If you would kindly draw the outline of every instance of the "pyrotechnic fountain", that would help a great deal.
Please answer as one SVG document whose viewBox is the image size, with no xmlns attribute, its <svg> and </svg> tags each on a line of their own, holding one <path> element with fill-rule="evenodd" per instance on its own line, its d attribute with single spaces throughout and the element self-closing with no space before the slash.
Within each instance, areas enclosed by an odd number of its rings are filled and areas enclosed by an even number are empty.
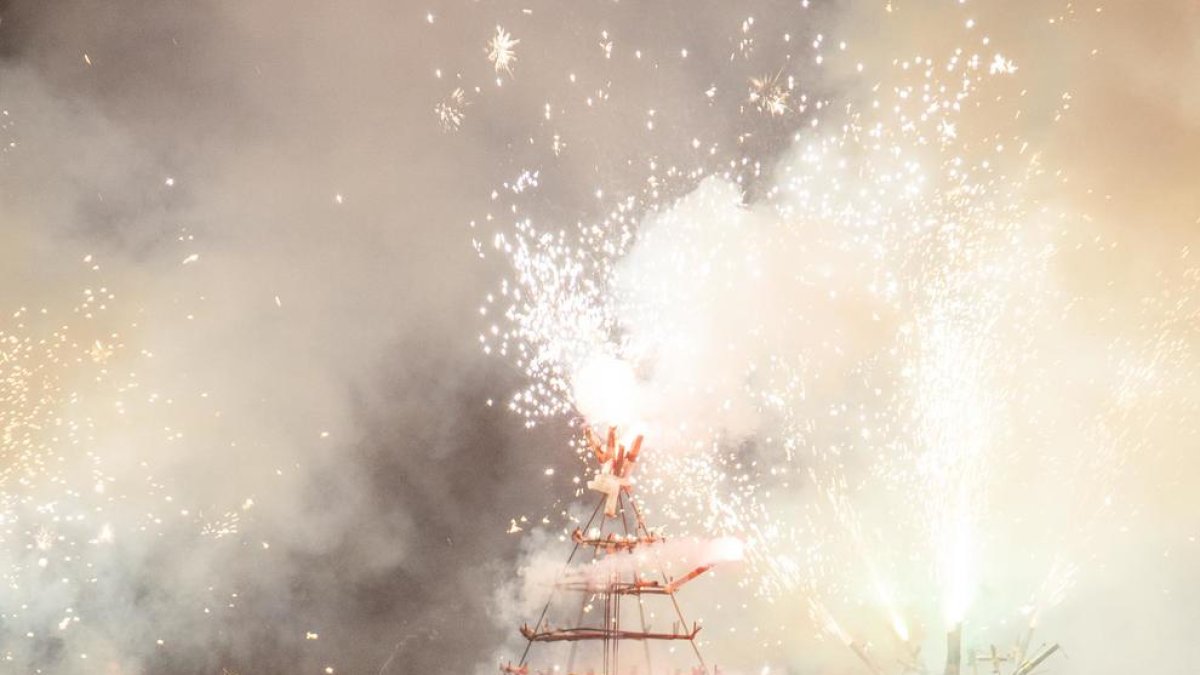
<svg viewBox="0 0 1200 675">
<path fill-rule="evenodd" d="M 1069 299 L 1053 283 L 1050 259 L 1076 215 L 1050 212 L 1037 195 L 1060 182 L 1020 132 L 996 119 L 1019 118 L 1023 112 L 1014 62 L 985 41 L 975 49 L 893 59 L 864 98 L 815 115 L 772 171 L 744 162 L 706 176 L 698 170 L 693 192 L 664 205 L 655 190 L 617 204 L 602 221 L 552 231 L 524 213 L 538 177 L 527 172 L 504 187 L 515 223 L 495 234 L 492 245 L 514 271 L 480 313 L 504 318 L 479 339 L 486 352 L 509 356 L 530 378 L 507 406 L 529 422 L 578 410 L 588 418 L 642 429 L 674 450 L 649 469 L 648 488 L 672 508 L 674 519 L 746 536 L 747 588 L 771 602 L 808 602 L 813 625 L 847 646 L 871 672 L 888 672 L 894 663 L 914 673 L 942 667 L 938 635 L 948 635 L 944 672 L 957 675 L 982 663 L 967 646 L 983 612 L 1012 612 L 1017 598 L 979 598 L 994 561 L 1012 553 L 1002 542 L 1017 525 L 1006 510 L 1028 482 L 1035 498 L 1061 505 L 1063 488 L 1090 494 L 1106 489 L 1125 446 L 1110 438 L 1094 444 L 1067 442 L 1071 452 L 1052 467 L 1038 466 L 1054 434 L 1086 434 L 1107 403 L 1084 413 L 1064 405 L 1045 377 L 1058 367 L 1060 336 L 1074 334 Z M 1032 600 L 1035 615 L 1061 598 L 1057 549 L 1021 582 L 1042 587 Z M 750 109 L 775 118 L 789 112 L 784 79 L 752 79 Z M 899 656 L 883 658 L 875 640 L 848 637 L 881 633 L 877 617 L 889 623 Z M 1051 655 L 1021 652 L 1007 663 L 1025 675 Z"/>
</svg>

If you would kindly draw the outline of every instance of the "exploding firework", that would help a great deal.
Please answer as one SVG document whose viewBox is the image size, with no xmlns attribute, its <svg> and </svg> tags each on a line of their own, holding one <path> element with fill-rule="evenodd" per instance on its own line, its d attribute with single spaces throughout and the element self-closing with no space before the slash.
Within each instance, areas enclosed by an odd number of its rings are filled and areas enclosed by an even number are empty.
<svg viewBox="0 0 1200 675">
<path fill-rule="evenodd" d="M 791 110 L 789 103 L 790 92 L 780 81 L 780 74 L 751 78 L 748 100 L 758 111 L 773 116 L 783 115 Z"/>
<path fill-rule="evenodd" d="M 437 116 L 442 130 L 447 132 L 459 130 L 465 117 L 466 100 L 464 90 L 460 87 L 453 90 L 446 98 L 435 106 L 434 111 Z"/>
<path fill-rule="evenodd" d="M 495 35 L 489 40 L 486 50 L 488 60 L 492 63 L 496 73 L 504 72 L 512 75 L 512 66 L 516 63 L 515 46 L 520 43 L 520 39 L 514 39 L 512 35 L 497 25 Z"/>
</svg>

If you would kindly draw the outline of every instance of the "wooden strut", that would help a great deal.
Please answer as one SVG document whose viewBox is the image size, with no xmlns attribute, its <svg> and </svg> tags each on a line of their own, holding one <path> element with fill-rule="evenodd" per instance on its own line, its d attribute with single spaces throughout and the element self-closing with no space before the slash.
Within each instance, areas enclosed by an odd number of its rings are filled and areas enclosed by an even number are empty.
<svg viewBox="0 0 1200 675">
<path fill-rule="evenodd" d="M 528 641 L 518 665 L 518 668 L 525 668 L 529 652 L 533 644 L 532 640 Z M 581 545 L 576 544 L 559 574 L 560 578 L 562 574 L 564 574 L 573 560 Z M 544 620 L 553 599 L 553 593 L 544 605 L 536 625 L 540 625 Z M 588 523 L 585 527 L 590 528 L 591 524 L 599 513 L 604 504 L 602 499 L 589 519 Z"/>
<path fill-rule="evenodd" d="M 588 627 L 582 627 L 544 630 L 540 632 L 535 631 L 526 624 L 521 627 L 520 632 L 528 640 L 536 642 L 548 642 L 598 640 L 693 640 L 702 628 L 695 624 L 690 632 L 657 633 Z"/>
<path fill-rule="evenodd" d="M 632 582 L 615 582 L 611 584 L 601 585 L 589 580 L 560 582 L 554 586 L 562 590 L 589 593 L 604 593 L 614 595 L 669 595 L 673 590 L 654 580 L 639 580 Z"/>
<path fill-rule="evenodd" d="M 534 642 L 568 642 L 572 645 L 567 667 L 568 672 L 574 672 L 575 649 L 580 642 L 597 641 L 602 643 L 604 674 L 619 672 L 619 646 L 622 641 L 630 640 L 642 642 L 646 650 L 646 665 L 653 673 L 649 645 L 651 641 L 688 641 L 700 666 L 692 672 L 706 675 L 710 672 L 695 641 L 701 627 L 693 623 L 690 631 L 675 595 L 679 587 L 707 571 L 709 566 L 700 567 L 677 579 L 672 579 L 660 568 L 661 581 L 647 579 L 635 573 L 632 581 L 622 581 L 615 574 L 607 583 L 567 573 L 580 548 L 592 548 L 594 556 L 604 553 L 630 552 L 641 546 L 647 546 L 665 541 L 660 535 L 650 531 L 628 485 L 619 485 L 611 494 L 603 493 L 587 524 L 573 531 L 571 537 L 574 547 L 558 577 L 536 623 L 521 625 L 520 632 L 527 642 L 518 664 L 501 665 L 501 671 L 515 675 L 529 675 L 530 669 L 527 659 Z M 616 442 L 615 430 L 611 429 L 604 443 L 588 429 L 588 441 L 599 462 L 608 462 L 618 477 L 625 477 L 638 458 L 641 442 L 640 436 L 628 451 Z M 642 595 L 664 595 L 670 598 L 678 620 L 670 632 L 652 632 L 647 627 Z M 579 614 L 574 627 L 555 628 L 545 621 L 556 591 L 561 591 L 579 592 L 582 596 Z M 622 596 L 635 596 L 641 623 L 641 631 L 620 629 Z M 589 595 L 602 597 L 602 626 L 582 626 L 581 621 L 588 607 Z M 620 519 L 624 536 L 611 532 L 605 535 L 606 516 Z M 598 515 L 601 520 L 597 536 L 588 536 Z M 626 504 L 632 509 L 634 527 L 631 533 Z"/>
<path fill-rule="evenodd" d="M 623 538 L 619 537 L 614 533 L 610 533 L 607 537 L 597 537 L 589 538 L 577 527 L 572 533 L 572 541 L 580 545 L 611 553 L 619 551 L 631 551 L 640 546 L 656 544 L 666 540 L 657 534 L 635 537 L 627 536 Z"/>
<path fill-rule="evenodd" d="M 643 632 L 648 631 L 645 614 L 643 601 L 640 595 L 637 599 L 637 603 L 641 627 Z M 651 656 L 650 643 L 647 641 L 643 641 L 645 661 L 648 672 L 653 672 L 653 665 Z M 622 503 L 621 514 L 621 521 L 623 532 L 628 540 L 631 536 L 629 530 L 629 526 L 626 512 Z M 642 533 L 638 528 L 637 522 L 635 522 L 635 538 Z M 635 576 L 635 583 L 642 583 L 640 577 Z M 633 498 L 631 494 L 629 503 L 633 504 Z M 647 538 L 651 536 L 657 538 L 657 535 L 649 535 L 648 533 Z"/>
<path fill-rule="evenodd" d="M 635 515 L 638 530 L 647 535 L 651 533 L 646 525 L 642 514 L 635 500 L 631 496 L 630 501 L 630 505 Z M 701 672 L 705 674 L 709 672 L 708 668 L 699 649 L 693 639 L 690 643 L 700 665 Z M 681 623 L 686 625 L 686 621 L 673 592 L 669 594 L 676 613 Z M 660 574 L 663 579 L 663 583 L 667 585 L 671 583 L 665 572 L 660 569 Z"/>
<path fill-rule="evenodd" d="M 587 578 L 573 578 L 555 583 L 555 587 L 565 590 L 593 593 L 603 592 L 615 595 L 672 595 L 681 587 L 712 569 L 713 565 L 704 565 L 694 569 L 686 575 L 677 578 L 665 584 L 655 580 L 648 580 L 638 577 L 632 582 L 613 582 L 602 584 Z"/>
<path fill-rule="evenodd" d="M 640 596 L 637 602 L 643 631 L 582 627 L 550 630 L 544 623 L 552 598 L 548 599 L 534 628 L 526 624 L 519 630 L 528 642 L 518 665 L 501 665 L 501 672 L 517 675 L 527 675 L 531 672 L 527 661 L 529 650 L 535 642 L 570 642 L 573 646 L 570 661 L 574 661 L 574 646 L 580 642 L 599 641 L 604 643 L 604 660 L 609 672 L 616 672 L 619 642 L 625 640 L 641 641 L 648 646 L 651 641 L 687 641 L 692 647 L 700 666 L 696 672 L 705 675 L 710 672 L 694 640 L 702 627 L 694 624 L 690 632 L 655 633 L 647 630 Z M 605 625 L 611 625 L 617 621 L 612 602 L 622 595 L 665 595 L 670 597 L 679 622 L 687 625 L 673 591 L 679 586 L 696 577 L 704 570 L 673 580 L 660 570 L 662 581 L 637 578 L 632 582 L 617 583 L 605 586 Z M 633 497 L 625 492 L 620 499 L 620 516 L 629 542 L 661 541 L 661 536 L 650 532 Z M 573 537 L 574 547 L 554 588 L 587 593 L 595 590 L 595 584 L 584 581 L 563 581 L 561 577 L 580 549 L 591 543 L 586 537 Z M 624 509 L 626 496 L 634 515 L 636 535 L 629 535 L 627 515 Z M 586 527 L 590 527 L 605 504 L 602 496 Z M 587 605 L 586 594 L 581 603 Z M 647 651 L 647 665 L 651 668 Z"/>
</svg>

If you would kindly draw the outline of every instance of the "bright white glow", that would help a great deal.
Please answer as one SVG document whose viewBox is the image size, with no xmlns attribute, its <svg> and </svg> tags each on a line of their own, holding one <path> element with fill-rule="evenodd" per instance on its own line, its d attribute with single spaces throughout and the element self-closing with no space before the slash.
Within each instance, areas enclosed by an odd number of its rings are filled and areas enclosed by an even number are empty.
<svg viewBox="0 0 1200 675">
<path fill-rule="evenodd" d="M 607 355 L 597 355 L 587 360 L 572 378 L 574 399 L 577 407 L 592 424 L 624 427 L 631 426 L 637 406 L 637 382 L 632 368 L 626 361 Z"/>
<path fill-rule="evenodd" d="M 707 562 L 712 563 L 741 561 L 744 557 L 744 542 L 736 537 L 721 537 L 711 542 L 711 546 L 709 552 L 709 558 Z"/>
</svg>

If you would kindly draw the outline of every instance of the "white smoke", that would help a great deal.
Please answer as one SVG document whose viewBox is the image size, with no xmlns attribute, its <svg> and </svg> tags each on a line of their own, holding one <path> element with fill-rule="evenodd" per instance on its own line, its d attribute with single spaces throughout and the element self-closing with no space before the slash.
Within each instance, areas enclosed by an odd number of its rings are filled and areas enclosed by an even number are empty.
<svg viewBox="0 0 1200 675">
<path fill-rule="evenodd" d="M 576 403 L 595 422 L 634 421 L 652 449 L 645 463 L 660 502 L 699 501 L 695 529 L 772 530 L 752 537 L 768 559 L 752 573 L 777 578 L 774 603 L 744 600 L 736 625 L 770 626 L 793 641 L 782 647 L 762 639 L 763 653 L 792 668 L 832 667 L 852 656 L 814 652 L 807 638 L 823 628 L 778 607 L 816 597 L 842 619 L 843 628 L 888 652 L 891 632 L 909 634 L 937 661 L 946 629 L 965 618 L 971 646 L 1016 639 L 1032 621 L 1054 638 L 1055 613 L 1102 599 L 1109 560 L 1134 579 L 1148 558 L 1125 553 L 1114 519 L 1139 518 L 1137 484 L 1162 470 L 1163 454 L 1146 453 L 1153 437 L 1181 467 L 1196 432 L 1189 420 L 1196 374 L 1195 275 L 1179 236 L 1180 166 L 1155 190 L 1174 195 L 1169 205 L 1142 204 L 1135 228 L 1096 203 L 1090 158 L 1099 148 L 1063 147 L 1077 130 L 1107 120 L 1122 130 L 1130 123 L 1096 100 L 1085 110 L 1065 88 L 1105 67 L 1074 60 L 1065 72 L 1009 18 L 916 4 L 851 13 L 842 27 L 867 64 L 866 75 L 847 77 L 847 89 L 813 132 L 799 131 L 790 150 L 751 192 L 733 175 L 706 177 L 692 192 L 640 221 L 634 243 L 617 259 L 601 304 L 617 336 L 593 347 L 621 378 L 576 378 Z M 1105 30 L 1106 19 L 1060 29 L 1076 51 Z M 1142 535 L 1174 551 L 1182 543 L 1177 525 L 1147 526 Z M 1112 276 L 1121 254 L 1153 269 L 1122 269 L 1122 285 Z M 743 471 L 759 488 L 750 502 L 733 481 Z M 731 604 L 746 589 L 727 587 L 705 598 Z M 593 386 L 636 412 L 595 404 Z M 738 648 L 714 648 L 739 664 Z M 978 90 L 957 89 L 981 72 Z"/>
</svg>

